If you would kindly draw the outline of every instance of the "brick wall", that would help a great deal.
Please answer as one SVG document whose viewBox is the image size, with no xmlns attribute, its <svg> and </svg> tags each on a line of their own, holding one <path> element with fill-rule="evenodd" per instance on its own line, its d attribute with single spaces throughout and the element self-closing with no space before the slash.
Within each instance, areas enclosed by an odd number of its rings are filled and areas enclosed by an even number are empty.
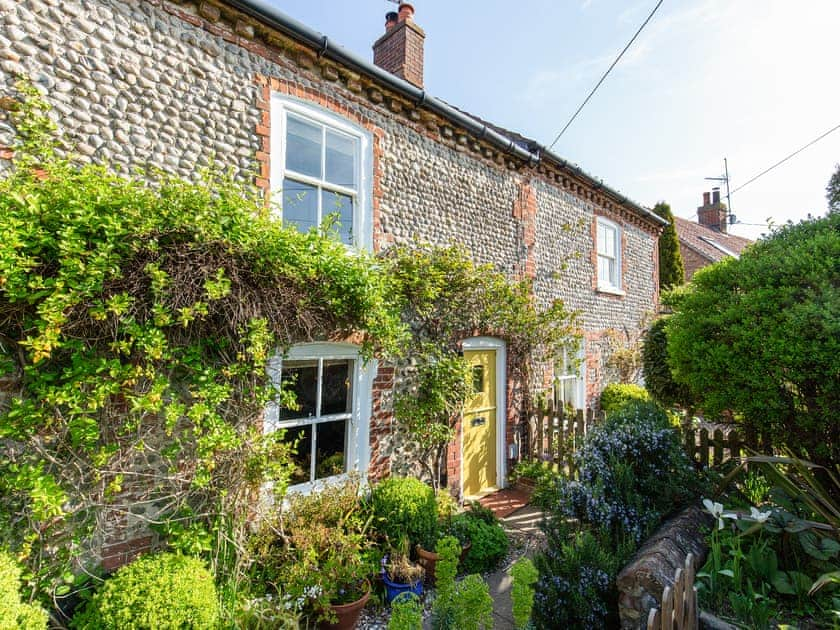
<svg viewBox="0 0 840 630">
<path fill-rule="evenodd" d="M 712 263 L 709 259 L 699 254 L 692 248 L 681 242 L 680 247 L 685 269 L 685 280 L 689 281 L 695 272 Z"/>
</svg>

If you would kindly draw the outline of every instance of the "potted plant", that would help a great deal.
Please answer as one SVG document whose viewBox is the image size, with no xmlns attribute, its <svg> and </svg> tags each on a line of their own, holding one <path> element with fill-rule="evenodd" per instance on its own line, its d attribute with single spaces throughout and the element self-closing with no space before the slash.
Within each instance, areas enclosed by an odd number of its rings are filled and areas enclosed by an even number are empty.
<svg viewBox="0 0 840 630">
<path fill-rule="evenodd" d="M 398 551 L 393 551 L 389 556 L 388 560 L 383 563 L 382 579 L 386 590 L 386 599 L 389 604 L 400 594 L 409 592 L 421 597 L 423 590 L 424 569 L 419 565 L 414 563 L 409 559 L 407 539 L 402 539 Z"/>
<path fill-rule="evenodd" d="M 370 518 L 365 515 L 358 498 L 359 480 L 351 479 L 346 484 L 327 487 L 317 494 L 292 496 L 275 521 L 264 523 L 254 542 L 254 580 L 264 583 L 276 592 L 279 605 L 318 624 L 322 628 L 343 630 L 353 628 L 370 595 L 370 576 L 376 569 L 369 552 L 372 545 L 367 533 Z"/>
</svg>

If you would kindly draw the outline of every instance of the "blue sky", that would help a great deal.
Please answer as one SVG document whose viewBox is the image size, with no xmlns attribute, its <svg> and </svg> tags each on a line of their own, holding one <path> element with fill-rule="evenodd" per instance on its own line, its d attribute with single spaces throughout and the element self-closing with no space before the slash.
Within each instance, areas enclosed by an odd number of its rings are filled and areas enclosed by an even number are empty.
<svg viewBox="0 0 840 630">
<path fill-rule="evenodd" d="M 704 190 L 712 189 L 704 177 L 722 175 L 724 157 L 728 158 L 732 189 L 840 122 L 840 0 L 667 0 L 568 131 L 553 150 L 647 207 L 666 199 L 677 215 L 694 219 Z M 518 2 L 417 0 L 415 20 L 426 31 L 425 80 L 429 93 L 471 113 L 550 145 L 553 139 L 655 5 L 657 0 L 522 0 Z M 755 239 L 766 230 L 767 219 L 780 223 L 826 212 L 825 187 L 840 158 L 840 129 L 785 164 L 732 195 L 732 211 L 743 224 L 734 226 L 731 232 Z M 396 6 L 384 0 L 274 0 L 277 8 L 329 36 L 335 42 L 371 60 L 371 43 L 384 32 L 384 14 Z"/>
</svg>

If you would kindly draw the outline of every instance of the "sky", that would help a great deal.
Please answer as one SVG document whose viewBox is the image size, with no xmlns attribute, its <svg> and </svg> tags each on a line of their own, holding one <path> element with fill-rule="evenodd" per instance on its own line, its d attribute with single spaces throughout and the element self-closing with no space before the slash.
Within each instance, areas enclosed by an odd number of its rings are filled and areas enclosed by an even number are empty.
<svg viewBox="0 0 840 630">
<path fill-rule="evenodd" d="M 840 35 L 840 0 L 665 0 L 649 24 L 552 150 L 646 207 L 667 200 L 675 215 L 695 220 L 702 193 L 717 184 L 703 178 L 721 176 L 727 158 L 732 191 L 768 167 L 840 123 Z M 415 22 L 425 30 L 425 86 L 429 94 L 494 123 L 549 145 L 654 7 L 657 0 L 522 0 L 518 2 L 415 0 Z M 733 233 L 755 239 L 776 225 L 826 213 L 825 188 L 840 159 L 840 128 L 800 154 L 732 195 Z M 384 15 L 396 6 L 385 0 L 272 0 L 280 10 L 328 36 L 330 40 L 372 61 L 371 45 L 384 31 Z"/>
</svg>

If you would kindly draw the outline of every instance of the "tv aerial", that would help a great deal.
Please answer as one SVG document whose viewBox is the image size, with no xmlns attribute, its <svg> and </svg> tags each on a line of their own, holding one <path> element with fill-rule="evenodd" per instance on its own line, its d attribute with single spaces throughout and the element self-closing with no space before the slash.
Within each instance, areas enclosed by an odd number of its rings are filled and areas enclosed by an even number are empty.
<svg viewBox="0 0 840 630">
<path fill-rule="evenodd" d="M 734 224 L 737 219 L 732 213 L 732 207 L 731 202 L 729 178 L 727 158 L 724 158 L 724 175 L 717 177 L 706 177 L 703 179 L 707 180 L 725 183 L 726 187 L 727 211 L 728 218 L 727 223 Z"/>
</svg>

